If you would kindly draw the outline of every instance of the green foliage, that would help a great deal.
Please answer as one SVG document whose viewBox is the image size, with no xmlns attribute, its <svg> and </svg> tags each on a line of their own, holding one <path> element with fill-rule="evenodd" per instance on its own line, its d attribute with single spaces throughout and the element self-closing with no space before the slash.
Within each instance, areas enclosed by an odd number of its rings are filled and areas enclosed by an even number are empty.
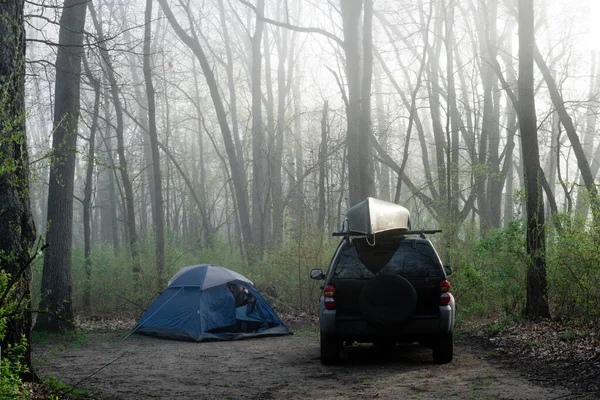
<svg viewBox="0 0 600 400">
<path fill-rule="evenodd" d="M 140 272 L 137 279 L 133 272 L 132 261 L 124 248 L 116 255 L 112 246 L 100 246 L 93 249 L 91 256 L 92 263 L 90 284 L 91 300 L 90 316 L 102 317 L 137 318 L 166 286 L 167 279 L 184 266 L 203 263 L 221 265 L 237 271 L 248 277 L 278 311 L 315 311 L 322 282 L 311 280 L 308 275 L 312 268 L 321 268 L 325 270 L 337 245 L 337 241 L 320 243 L 322 235 L 305 231 L 302 237 L 291 238 L 286 244 L 273 246 L 265 249 L 263 261 L 250 267 L 242 258 L 238 247 L 232 246 L 222 238 L 215 238 L 212 247 L 198 250 L 183 249 L 172 244 L 166 247 L 165 262 L 165 270 L 160 284 L 156 283 L 157 277 L 154 248 L 150 241 L 140 246 L 139 264 Z M 83 299 L 87 278 L 83 250 L 75 248 L 73 252 L 72 277 L 73 285 L 73 306 L 76 313 L 83 313 Z M 34 279 L 32 293 L 35 304 L 39 302 L 42 270 L 42 262 L 36 262 L 33 266 Z M 36 336 L 36 341 L 45 339 Z"/>
<path fill-rule="evenodd" d="M 2 352 L 4 355 L 0 362 L 0 398 L 3 399 L 25 397 L 27 393 L 23 388 L 21 376 L 28 372 L 28 367 L 23 362 L 23 356 L 27 350 L 27 342 L 24 337 L 19 343 L 10 343 L 8 349 Z M 0 340 L 5 340 L 7 322 L 9 317 L 19 312 L 22 306 L 13 294 L 15 287 L 9 287 L 11 279 L 11 275 L 0 269 L 0 294 L 7 293 L 6 297 L 0 303 Z"/>
<path fill-rule="evenodd" d="M 58 396 L 56 398 L 60 398 L 59 396 L 65 394 L 69 395 L 69 398 L 88 398 L 90 393 L 86 390 L 78 389 L 64 383 L 57 379 L 53 377 L 47 377 L 42 379 L 46 387 L 54 394 L 50 396 Z"/>
<path fill-rule="evenodd" d="M 166 267 L 161 281 L 158 285 L 152 239 L 140 246 L 139 264 L 141 273 L 135 278 L 130 257 L 123 248 L 117 255 L 111 246 L 94 247 L 91 257 L 92 264 L 90 285 L 92 302 L 91 315 L 102 317 L 137 318 L 164 288 L 167 279 L 183 266 L 201 263 L 209 263 L 226 266 L 247 276 L 279 312 L 315 312 L 322 282 L 309 279 L 309 271 L 314 268 L 326 269 L 339 241 L 324 241 L 324 234 L 305 230 L 301 233 L 291 235 L 284 244 L 276 244 L 264 249 L 263 261 L 250 267 L 241 257 L 239 247 L 232 245 L 221 237 L 215 237 L 211 248 L 197 249 L 185 249 L 172 243 L 166 247 Z M 528 261 L 524 220 L 519 219 L 511 222 L 507 227 L 489 231 L 482 239 L 476 223 L 457 226 L 443 224 L 444 234 L 430 236 L 445 263 L 453 267 L 454 273 L 450 278 L 458 306 L 457 323 L 480 317 L 500 321 L 489 328 L 492 333 L 522 316 L 526 300 L 526 281 Z M 547 238 L 548 294 L 552 315 L 560 318 L 598 320 L 600 305 L 600 295 L 596 285 L 600 278 L 600 256 L 598 235 L 588 221 L 580 221 L 563 214 L 549 220 Z M 87 279 L 84 256 L 81 250 L 75 249 L 73 253 L 73 305 L 77 313 L 82 311 L 84 288 Z M 34 266 L 34 295 L 38 299 L 42 264 L 38 259 Z"/>
<path fill-rule="evenodd" d="M 27 342 L 24 337 L 18 344 L 10 344 L 6 352 L 7 356 L 3 357 L 0 363 L 0 399 L 21 398 L 26 398 L 28 393 L 23 387 L 22 375 L 28 372 L 28 368 L 23 362 L 23 356 L 27 349 Z"/>
<path fill-rule="evenodd" d="M 490 317 L 502 320 L 521 317 L 526 301 L 526 281 L 528 261 L 524 220 L 514 220 L 505 228 L 490 231 L 486 237 L 473 241 L 470 246 L 465 241 L 461 247 L 464 253 L 451 278 L 455 294 L 458 300 L 459 322 L 471 317 Z M 596 228 L 591 221 L 572 217 L 565 214 L 559 214 L 547 223 L 547 244 L 546 248 L 548 293 L 548 299 L 552 316 L 559 319 L 568 320 L 579 319 L 589 321 L 598 321 L 600 314 L 600 293 L 597 288 L 597 282 L 600 282 L 600 238 Z M 502 323 L 490 327 L 491 331 L 502 329 Z"/>
<path fill-rule="evenodd" d="M 465 253 L 464 264 L 457 265 L 451 278 L 459 306 L 459 312 L 471 316 L 520 316 L 525 303 L 527 257 L 525 251 L 525 242 L 524 227 L 521 220 L 516 220 L 511 222 L 507 228 L 490 231 L 485 238 L 474 241 L 470 248 L 463 247 Z"/>
<path fill-rule="evenodd" d="M 58 333 L 33 331 L 31 335 L 31 342 L 34 344 L 46 345 L 51 344 L 56 348 L 60 350 L 67 348 L 79 348 L 84 346 L 88 341 L 88 337 L 85 332 L 74 330 L 76 331 L 69 331 Z"/>
<path fill-rule="evenodd" d="M 600 318 L 600 291 L 598 291 L 598 282 L 600 282 L 600 240 L 598 228 L 590 221 L 579 218 L 571 219 L 566 216 L 562 215 L 549 234 L 549 242 L 547 247 L 548 265 L 548 297 L 554 316 L 561 319 L 580 319 L 596 321 Z"/>
<path fill-rule="evenodd" d="M 311 269 L 320 268 L 325 271 L 338 244 L 337 240 L 330 242 L 322 242 L 322 235 L 317 232 L 304 232 L 304 235 L 296 235 L 290 238 L 289 242 L 266 252 L 263 262 L 247 271 L 247 276 L 254 281 L 257 288 L 264 293 L 276 308 L 285 311 L 303 311 L 313 312 L 317 310 L 320 287 L 324 282 L 310 279 L 309 274 Z"/>
</svg>

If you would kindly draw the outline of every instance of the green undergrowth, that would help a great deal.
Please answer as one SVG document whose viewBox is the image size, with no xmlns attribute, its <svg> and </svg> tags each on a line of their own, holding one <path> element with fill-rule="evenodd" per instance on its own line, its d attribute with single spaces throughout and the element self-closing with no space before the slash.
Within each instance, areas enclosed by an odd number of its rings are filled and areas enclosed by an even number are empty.
<svg viewBox="0 0 600 400">
<path fill-rule="evenodd" d="M 33 331 L 31 336 L 31 340 L 34 345 L 58 345 L 64 348 L 80 348 L 89 342 L 89 336 L 83 331 L 77 330 L 58 333 L 42 332 Z"/>
<path fill-rule="evenodd" d="M 453 265 L 455 272 L 451 277 L 454 293 L 457 299 L 458 311 L 457 319 L 459 326 L 469 319 L 497 321 L 492 323 L 491 330 L 500 330 L 504 324 L 510 324 L 523 318 L 526 301 L 527 269 L 530 261 L 526 253 L 525 225 L 523 220 L 514 220 L 506 228 L 493 230 L 484 238 L 474 240 L 469 246 L 465 246 L 462 258 L 457 265 Z M 600 293 L 597 289 L 597 284 L 600 280 L 600 242 L 598 232 L 588 221 L 573 219 L 563 215 L 558 215 L 548 222 L 546 229 L 547 234 L 546 251 L 548 292 L 547 296 L 551 314 L 553 319 L 564 321 L 580 321 L 588 323 L 598 322 L 600 318 Z"/>
<path fill-rule="evenodd" d="M 47 392 L 44 397 L 49 400 L 69 399 L 73 400 L 94 399 L 87 390 L 77 388 L 69 385 L 53 377 L 46 377 L 42 379 L 43 391 Z"/>
<path fill-rule="evenodd" d="M 248 277 L 279 312 L 285 314 L 315 314 L 322 282 L 309 279 L 309 271 L 314 268 L 326 269 L 338 243 L 315 232 L 305 232 L 301 235 L 291 235 L 284 244 L 272 244 L 262 250 L 262 261 L 250 265 L 241 257 L 239 247 L 221 238 L 216 238 L 211 248 L 198 249 L 169 244 L 165 255 L 166 265 L 161 281 L 157 283 L 154 249 L 150 243 L 141 245 L 138 263 L 140 274 L 134 275 L 132 262 L 125 250 L 116 254 L 112 247 L 102 246 L 93 248 L 90 286 L 91 309 L 83 310 L 84 289 L 86 284 L 85 261 L 81 249 L 74 249 L 72 270 L 73 288 L 73 305 L 76 313 L 95 318 L 137 319 L 147 307 L 165 287 L 167 279 L 184 266 L 204 263 L 221 265 L 239 272 Z M 478 228 L 465 224 L 455 229 L 449 224 L 443 225 L 444 233 L 430 236 L 446 265 L 451 265 L 454 271 L 450 278 L 453 292 L 457 301 L 457 324 L 459 328 L 472 320 L 494 321 L 491 330 L 501 329 L 499 321 L 514 321 L 522 318 L 526 300 L 526 276 L 529 259 L 526 253 L 525 228 L 523 220 L 517 219 L 504 228 L 491 230 L 482 238 Z M 600 297 L 596 282 L 600 281 L 600 256 L 598 235 L 588 221 L 582 221 L 560 214 L 547 223 L 547 262 L 548 300 L 553 318 L 596 321 L 600 318 Z M 34 267 L 34 302 L 38 300 L 41 275 L 41 259 Z"/>
<path fill-rule="evenodd" d="M 309 279 L 309 271 L 314 268 L 326 269 L 337 242 L 321 241 L 319 236 L 306 234 L 306 239 L 298 240 L 290 239 L 290 243 L 283 245 L 273 245 L 263 250 L 263 260 L 251 266 L 241 257 L 239 249 L 222 240 L 215 240 L 212 248 L 198 249 L 186 249 L 171 245 L 166 246 L 165 269 L 161 281 L 157 283 L 154 249 L 149 243 L 140 247 L 140 255 L 137 263 L 140 273 L 134 275 L 132 261 L 124 250 L 116 254 L 112 247 L 102 246 L 94 248 L 91 256 L 92 268 L 89 282 L 91 302 L 90 310 L 84 310 L 84 291 L 87 280 L 84 255 L 81 249 L 73 249 L 72 277 L 73 287 L 73 307 L 76 313 L 95 318 L 138 318 L 148 306 L 165 288 L 168 279 L 184 266 L 199 264 L 214 264 L 223 266 L 241 273 L 253 281 L 254 285 L 271 303 L 280 312 L 314 312 L 321 282 Z M 33 304 L 39 303 L 42 269 L 41 259 L 33 267 Z"/>
</svg>

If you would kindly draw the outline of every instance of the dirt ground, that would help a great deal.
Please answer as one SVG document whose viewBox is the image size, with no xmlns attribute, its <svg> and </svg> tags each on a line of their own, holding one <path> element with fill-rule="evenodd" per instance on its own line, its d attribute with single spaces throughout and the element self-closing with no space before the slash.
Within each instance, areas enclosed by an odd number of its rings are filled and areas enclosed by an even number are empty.
<svg viewBox="0 0 600 400">
<path fill-rule="evenodd" d="M 229 342 L 196 343 L 172 341 L 136 335 L 123 339 L 123 333 L 89 333 L 83 344 L 72 345 L 38 344 L 33 347 L 37 373 L 42 376 L 52 376 L 102 399 L 364 399 L 368 398 L 387 399 L 557 399 L 574 398 L 567 389 L 539 385 L 524 378 L 523 373 L 501 367 L 488 358 L 482 348 L 465 340 L 458 340 L 454 361 L 447 365 L 437 365 L 432 362 L 430 350 L 414 346 L 398 346 L 390 354 L 382 354 L 370 345 L 358 345 L 345 349 L 340 366 L 326 367 L 321 365 L 319 359 L 319 340 L 314 331 L 299 331 L 293 336 L 266 338 Z M 575 396 L 579 399 L 589 397 Z"/>
</svg>

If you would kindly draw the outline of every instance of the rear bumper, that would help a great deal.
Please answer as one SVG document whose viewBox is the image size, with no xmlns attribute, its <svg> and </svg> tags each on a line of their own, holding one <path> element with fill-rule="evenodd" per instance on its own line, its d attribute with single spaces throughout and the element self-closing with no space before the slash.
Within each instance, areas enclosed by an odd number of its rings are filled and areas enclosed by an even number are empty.
<svg viewBox="0 0 600 400">
<path fill-rule="evenodd" d="M 338 317 L 335 310 L 321 309 L 320 318 L 320 328 L 322 332 L 328 335 L 359 340 L 369 341 L 370 338 L 391 337 L 389 338 L 416 337 L 448 333 L 453 330 L 454 322 L 454 301 L 451 305 L 443 306 L 439 306 L 439 315 L 419 316 L 414 317 L 399 325 L 389 326 L 380 326 L 372 324 L 361 317 Z"/>
</svg>

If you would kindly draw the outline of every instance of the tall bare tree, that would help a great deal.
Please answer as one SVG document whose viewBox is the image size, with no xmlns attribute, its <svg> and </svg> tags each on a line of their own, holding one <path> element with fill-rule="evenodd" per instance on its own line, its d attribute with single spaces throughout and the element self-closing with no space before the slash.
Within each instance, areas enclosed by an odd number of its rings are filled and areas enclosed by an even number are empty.
<svg viewBox="0 0 600 400">
<path fill-rule="evenodd" d="M 134 207 L 133 188 L 127 167 L 128 161 L 125 153 L 124 130 L 125 132 L 123 105 L 121 100 L 118 82 L 111 56 L 105 44 L 105 40 L 102 25 L 92 1 L 89 1 L 88 6 L 98 37 L 100 44 L 100 51 L 104 64 L 104 70 L 110 89 L 110 96 L 114 107 L 116 122 L 115 132 L 117 141 L 117 151 L 119 163 L 119 170 L 123 188 L 123 194 L 125 206 L 124 210 L 129 251 L 133 262 L 133 272 L 137 275 L 140 271 L 138 256 L 139 252 L 138 245 L 138 238 Z"/>
<path fill-rule="evenodd" d="M 83 210 L 85 270 L 86 278 L 83 294 L 83 307 L 84 311 L 89 312 L 91 307 L 92 267 L 91 246 L 92 248 L 91 231 L 92 204 L 93 196 L 93 177 L 95 166 L 96 142 L 96 134 L 99 128 L 99 118 L 101 91 L 101 82 L 92 73 L 88 64 L 86 57 L 82 57 L 87 77 L 94 91 L 94 101 L 88 141 L 87 163 L 85 176 L 84 191 L 84 196 L 82 200 Z"/>
<path fill-rule="evenodd" d="M 146 0 L 144 40 L 144 50 L 143 67 L 148 103 L 148 133 L 150 137 L 152 156 L 152 164 L 154 183 L 154 192 L 152 200 L 152 208 L 155 231 L 155 250 L 158 281 L 160 285 L 165 266 L 164 215 L 160 161 L 158 141 L 158 135 L 156 125 L 155 91 L 152 79 L 150 46 L 151 40 L 151 26 L 152 8 L 153 0 Z"/>
<path fill-rule="evenodd" d="M 0 118 L 0 204 L 0 271 L 10 274 L 7 288 L 3 288 L 4 295 L 0 300 L 0 308 L 10 312 L 14 311 L 14 316 L 2 315 L 7 318 L 5 336 L 0 343 L 3 357 L 7 356 L 8 344 L 15 345 L 24 337 L 29 341 L 31 328 L 31 317 L 29 300 L 31 275 L 29 250 L 35 239 L 35 228 L 31 213 L 29 197 L 29 165 L 25 125 L 25 52 L 24 1 L 2 1 L 0 5 L 0 38 Z M 28 345 L 24 362 L 32 372 L 30 352 Z M 16 311 L 6 306 L 7 300 L 17 306 Z"/>
<path fill-rule="evenodd" d="M 521 136 L 521 145 L 523 156 L 526 197 L 527 229 L 527 253 L 530 258 L 530 263 L 527 273 L 527 288 L 526 317 L 533 319 L 549 317 L 549 311 L 547 293 L 544 205 L 542 194 L 542 183 L 535 106 L 533 62 L 535 49 L 534 26 L 534 0 L 520 0 L 518 4 L 519 60 L 518 95 L 519 107 L 518 111 Z"/>
<path fill-rule="evenodd" d="M 168 0 L 158 0 L 171 25 L 180 39 L 193 51 L 199 62 L 209 88 L 224 143 L 233 183 L 238 210 L 243 241 L 252 242 L 252 235 L 250 221 L 248 194 L 246 184 L 245 175 L 241 158 L 241 154 L 236 154 L 236 148 L 234 144 L 234 139 L 227 118 L 224 105 L 214 72 L 198 39 L 194 26 L 190 27 L 192 34 L 190 35 L 184 30 L 175 17 L 167 1 Z"/>
<path fill-rule="evenodd" d="M 258 0 L 254 34 L 251 38 L 252 57 L 251 66 L 251 88 L 252 136 L 252 166 L 253 170 L 252 183 L 252 232 L 256 246 L 251 253 L 259 258 L 266 240 L 267 218 L 267 207 L 269 207 L 268 162 L 266 136 L 262 118 L 262 98 L 263 94 L 261 89 L 262 75 L 262 63 L 261 46 L 263 35 L 264 23 L 262 19 L 264 12 L 265 4 L 264 0 Z"/>
<path fill-rule="evenodd" d="M 354 205 L 369 196 L 375 196 L 373 164 L 373 158 L 371 152 L 371 114 L 370 104 L 372 69 L 372 25 L 373 9 L 372 0 L 364 0 L 364 13 L 362 12 L 363 0 L 341 0 L 340 5 L 343 20 L 344 46 L 346 60 L 346 75 L 348 88 L 347 127 L 349 191 L 350 205 Z M 361 63 L 361 52 L 359 28 L 361 14 L 364 14 L 363 27 L 363 41 L 362 45 L 363 55 Z M 362 70 L 362 80 L 361 77 L 361 64 Z"/>
<path fill-rule="evenodd" d="M 83 38 L 87 4 L 78 0 L 65 0 L 60 21 L 59 43 L 56 64 L 55 101 L 51 163 L 50 170 L 47 220 L 48 224 L 47 239 L 49 246 L 45 252 L 42 279 L 40 308 L 43 312 L 38 315 L 35 327 L 37 331 L 60 331 L 73 329 L 72 288 L 71 269 L 73 213 L 74 176 L 80 102 L 80 81 Z"/>
</svg>

